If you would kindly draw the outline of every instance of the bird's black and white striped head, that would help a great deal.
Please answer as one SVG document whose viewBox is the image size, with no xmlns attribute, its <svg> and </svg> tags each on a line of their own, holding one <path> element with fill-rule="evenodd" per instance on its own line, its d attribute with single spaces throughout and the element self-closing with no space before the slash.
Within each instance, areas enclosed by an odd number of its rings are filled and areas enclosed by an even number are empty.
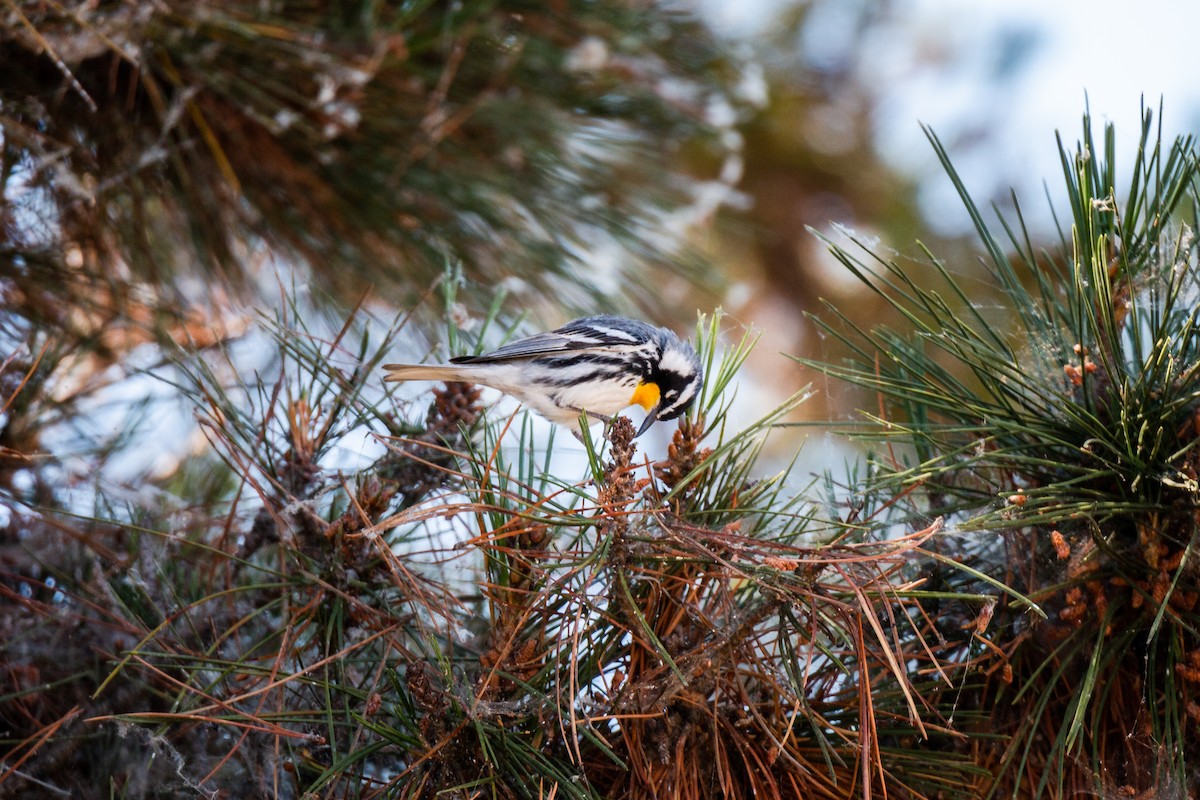
<svg viewBox="0 0 1200 800">
<path fill-rule="evenodd" d="M 684 414 L 699 397 L 703 384 L 703 371 L 699 356 L 690 344 L 667 329 L 659 328 L 656 333 L 657 357 L 651 361 L 644 383 L 657 389 L 657 401 L 653 407 L 649 408 L 647 416 L 638 432 L 640 436 L 657 420 L 672 420 Z"/>
<path fill-rule="evenodd" d="M 671 334 L 664 343 L 663 352 L 654 369 L 652 379 L 659 387 L 661 397 L 656 418 L 663 420 L 675 419 L 685 413 L 698 398 L 703 386 L 703 372 L 699 356 L 689 343 Z"/>
</svg>

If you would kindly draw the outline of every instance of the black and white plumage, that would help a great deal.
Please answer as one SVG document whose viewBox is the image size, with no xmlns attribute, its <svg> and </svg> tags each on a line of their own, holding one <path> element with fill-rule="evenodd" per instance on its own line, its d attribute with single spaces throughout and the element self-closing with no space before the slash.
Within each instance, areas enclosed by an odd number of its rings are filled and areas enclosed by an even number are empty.
<svg viewBox="0 0 1200 800">
<path fill-rule="evenodd" d="M 685 413 L 698 397 L 703 384 L 703 372 L 699 357 L 690 344 L 668 329 L 612 315 L 600 315 L 575 320 L 555 330 L 514 341 L 488 354 L 453 358 L 449 365 L 385 365 L 385 381 L 431 380 L 436 381 L 461 381 L 489 386 L 515 398 L 548 419 L 567 426 L 580 436 L 579 417 L 582 412 L 605 420 L 632 405 L 641 405 L 648 413 L 637 435 L 644 433 L 656 419 L 671 420 Z"/>
</svg>

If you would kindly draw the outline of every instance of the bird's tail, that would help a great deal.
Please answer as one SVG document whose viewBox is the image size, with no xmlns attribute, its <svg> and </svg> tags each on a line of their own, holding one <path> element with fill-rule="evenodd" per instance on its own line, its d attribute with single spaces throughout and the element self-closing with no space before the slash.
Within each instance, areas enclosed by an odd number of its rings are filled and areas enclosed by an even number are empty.
<svg viewBox="0 0 1200 800">
<path fill-rule="evenodd" d="M 389 364 L 383 367 L 386 371 L 384 382 L 398 382 L 416 380 L 439 381 L 453 381 L 474 382 L 470 369 L 457 366 L 437 365 Z"/>
</svg>

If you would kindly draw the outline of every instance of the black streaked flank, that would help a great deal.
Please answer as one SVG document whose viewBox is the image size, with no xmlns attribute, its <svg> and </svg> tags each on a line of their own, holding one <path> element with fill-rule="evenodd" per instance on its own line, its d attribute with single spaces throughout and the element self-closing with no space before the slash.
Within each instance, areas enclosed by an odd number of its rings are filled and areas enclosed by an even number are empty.
<svg viewBox="0 0 1200 800">
<path fill-rule="evenodd" d="M 626 381 L 622 380 L 625 374 L 623 370 L 616 368 L 598 369 L 582 374 L 575 373 L 565 374 L 548 374 L 535 376 L 532 381 L 538 385 L 549 387 L 565 387 L 601 381 L 619 380 L 632 386 L 636 384 L 636 378 Z"/>
</svg>

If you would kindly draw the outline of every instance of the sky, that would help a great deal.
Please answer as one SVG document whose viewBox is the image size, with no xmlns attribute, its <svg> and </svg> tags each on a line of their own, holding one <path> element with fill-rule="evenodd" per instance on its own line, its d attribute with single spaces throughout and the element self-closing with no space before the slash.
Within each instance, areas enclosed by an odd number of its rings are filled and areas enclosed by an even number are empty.
<svg viewBox="0 0 1200 800">
<path fill-rule="evenodd" d="M 811 21 L 796 48 L 806 61 L 852 58 L 863 82 L 874 87 L 880 101 L 874 120 L 876 148 L 891 166 L 921 180 L 920 201 L 928 222 L 945 234 L 962 233 L 968 224 L 964 213 L 945 213 L 961 206 L 919 127 L 927 123 L 950 148 L 950 155 L 975 198 L 1004 197 L 1011 186 L 1035 219 L 1045 211 L 1044 184 L 1062 183 L 1055 130 L 1072 146 L 1079 137 L 1085 104 L 1090 107 L 1098 137 L 1105 122 L 1114 122 L 1117 131 L 1118 169 L 1129 164 L 1136 144 L 1142 100 L 1157 113 L 1161 98 L 1165 105 L 1164 134 L 1168 140 L 1181 132 L 1200 129 L 1200 84 L 1188 55 L 1195 51 L 1200 4 L 1155 0 L 1140 2 L 1061 0 L 895 0 L 886 4 L 864 0 L 823 0 L 813 6 Z M 697 0 L 719 30 L 752 42 L 765 35 L 785 0 Z M 864 36 L 854 27 L 854 18 L 877 4 L 876 22 Z"/>
<path fill-rule="evenodd" d="M 865 69 L 891 83 L 888 99 L 875 121 L 878 147 L 892 165 L 927 178 L 921 196 L 931 222 L 947 218 L 936 211 L 958 200 L 932 157 L 914 122 L 925 122 L 947 140 L 985 124 L 994 134 L 973 147 L 963 145 L 950 152 L 970 188 L 983 196 L 1015 188 L 1024 205 L 1042 208 L 1043 180 L 1058 186 L 1061 168 L 1053 132 L 1061 130 L 1065 142 L 1073 146 L 1080 136 L 1083 110 L 1090 107 L 1097 136 L 1103 123 L 1115 123 L 1119 169 L 1130 164 L 1136 146 L 1142 101 L 1156 112 L 1162 100 L 1165 140 L 1195 128 L 1200 120 L 1200 83 L 1182 55 L 1194 51 L 1200 5 L 1156 0 L 1138 3 L 1019 0 L 992 3 L 909 0 L 895 4 L 893 15 L 905 36 L 881 36 L 870 45 L 871 63 Z M 935 47 L 945 39 L 962 60 L 961 67 L 949 70 L 921 64 L 918 57 L 925 48 Z"/>
</svg>

